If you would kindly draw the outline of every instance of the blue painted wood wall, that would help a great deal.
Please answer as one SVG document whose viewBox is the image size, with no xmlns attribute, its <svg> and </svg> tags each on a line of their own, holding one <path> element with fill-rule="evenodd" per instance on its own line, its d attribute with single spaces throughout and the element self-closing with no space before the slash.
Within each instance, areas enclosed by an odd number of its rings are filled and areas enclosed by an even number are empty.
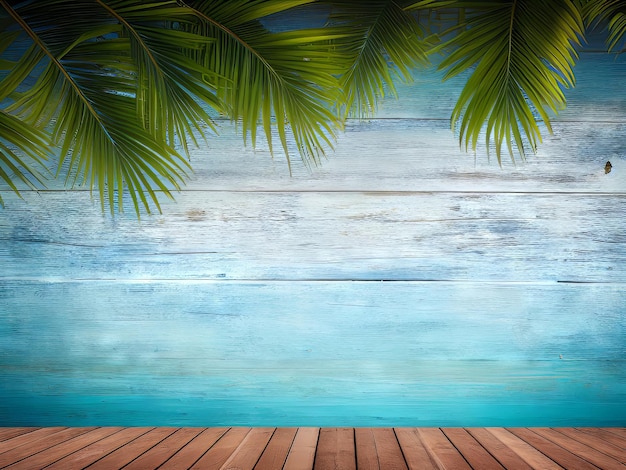
<svg viewBox="0 0 626 470">
<path fill-rule="evenodd" d="M 567 92 L 569 106 L 554 123 L 554 133 L 527 162 L 488 161 L 482 149 L 476 156 L 460 151 L 447 122 L 461 83 L 442 83 L 434 71 L 416 72 L 416 84 L 399 87 L 400 100 L 386 100 L 372 120 L 350 122 L 323 166 L 311 169 L 294 160 L 292 177 L 280 155 L 272 159 L 262 143 L 254 150 L 243 145 L 233 126 L 223 121 L 220 135 L 193 154 L 194 175 L 174 203 L 164 203 L 162 216 L 104 215 L 88 192 L 83 190 L 24 192 L 24 202 L 5 191 L 6 208 L 0 212 L 0 425 L 447 425 L 625 425 L 626 203 L 626 59 L 585 51 L 577 68 L 578 88 Z M 605 175 L 605 161 L 611 160 L 614 169 Z"/>
</svg>

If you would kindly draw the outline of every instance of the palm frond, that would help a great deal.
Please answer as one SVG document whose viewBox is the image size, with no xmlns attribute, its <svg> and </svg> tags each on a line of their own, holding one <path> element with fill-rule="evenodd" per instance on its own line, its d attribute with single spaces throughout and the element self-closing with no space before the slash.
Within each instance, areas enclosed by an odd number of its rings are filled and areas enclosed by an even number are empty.
<svg viewBox="0 0 626 470">
<path fill-rule="evenodd" d="M 205 123 L 211 124 L 211 119 L 197 98 L 201 94 L 204 101 L 217 107 L 219 103 L 215 97 L 211 101 L 212 72 L 188 59 L 192 53 L 209 46 L 211 39 L 192 34 L 180 26 L 187 21 L 198 21 L 192 13 L 170 1 L 143 3 L 118 1 L 105 3 L 99 0 L 21 2 L 14 8 L 5 0 L 0 0 L 2 11 L 13 21 L 11 31 L 0 38 L 0 46 L 25 37 L 30 46 L 2 78 L 0 97 L 10 103 L 3 108 L 29 125 L 50 131 L 59 147 L 58 172 L 65 172 L 68 183 L 88 185 L 92 190 L 97 188 L 103 208 L 106 199 L 111 211 L 122 210 L 123 192 L 129 191 L 137 215 L 142 207 L 150 213 L 150 202 L 159 208 L 157 191 L 171 198 L 171 191 L 179 188 L 190 166 L 173 146 L 179 144 L 186 148 L 186 142 Z"/>
<path fill-rule="evenodd" d="M 137 112 L 144 126 L 150 134 L 172 146 L 180 143 L 188 154 L 187 138 L 195 142 L 196 133 L 204 137 L 204 126 L 215 129 L 206 107 L 200 104 L 198 96 L 210 107 L 220 110 L 221 106 L 215 95 L 216 78 L 189 57 L 195 53 L 207 50 L 213 42 L 211 38 L 188 32 L 188 25 L 198 21 L 191 9 L 180 6 L 174 1 L 156 1 L 139 3 L 135 0 L 96 0 L 121 27 L 121 36 L 129 40 L 131 59 L 136 68 L 136 96 Z"/>
<path fill-rule="evenodd" d="M 22 183 L 33 190 L 44 185 L 45 176 L 42 172 L 47 172 L 45 161 L 48 157 L 48 151 L 50 142 L 49 137 L 46 133 L 32 126 L 5 112 L 0 110 L 0 179 L 19 196 L 20 190 L 16 183 Z M 0 207 L 4 204 L 0 193 Z"/>
<path fill-rule="evenodd" d="M 607 25 L 609 33 L 607 39 L 607 43 L 609 51 L 617 50 L 618 48 L 622 53 L 626 48 L 626 44 L 620 44 L 624 39 L 626 32 L 626 3 L 622 0 L 589 0 L 584 3 L 583 11 L 585 20 L 594 28 L 602 24 Z"/>
<path fill-rule="evenodd" d="M 488 150 L 492 137 L 495 144 L 498 161 L 501 161 L 502 145 L 506 144 L 512 159 L 516 150 L 524 158 L 527 145 L 534 152 L 542 137 L 537 121 L 542 121 L 551 133 L 550 112 L 557 113 L 566 103 L 563 89 L 575 85 L 573 69 L 577 55 L 575 48 L 583 34 L 583 25 L 579 10 L 571 0 L 548 2 L 541 0 L 510 0 L 498 2 L 462 1 L 453 3 L 453 7 L 464 9 L 464 21 L 457 25 L 452 37 L 442 45 L 450 51 L 439 66 L 446 71 L 444 80 L 465 73 L 470 74 L 452 114 L 451 122 L 454 130 L 458 124 L 461 145 L 475 149 L 480 135 L 484 131 Z M 450 2 L 428 2 L 430 7 L 450 7 Z"/>
<path fill-rule="evenodd" d="M 338 42 L 349 58 L 348 67 L 341 75 L 340 84 L 346 94 L 345 103 L 345 114 L 350 113 L 363 117 L 371 115 L 376 108 L 378 99 L 384 96 L 386 87 L 395 97 L 394 77 L 398 77 L 406 82 L 412 81 L 412 68 L 429 65 L 428 56 L 429 42 L 424 40 L 424 31 L 413 14 L 406 11 L 398 1 L 365 0 L 360 2 L 342 1 L 327 2 L 332 9 L 329 21 L 330 25 L 342 32 L 346 37 Z"/>
<path fill-rule="evenodd" d="M 223 104 L 225 114 L 242 125 L 244 137 L 248 135 L 255 146 L 258 129 L 262 127 L 272 152 L 272 129 L 276 127 L 281 145 L 289 161 L 288 134 L 292 136 L 305 163 L 317 163 L 327 147 L 332 147 L 337 130 L 341 128 L 343 122 L 331 110 L 339 98 L 336 57 L 331 42 L 338 34 L 325 29 L 305 29 L 283 32 L 269 32 L 260 21 L 266 15 L 311 2 L 299 0 L 271 2 L 236 0 L 215 0 L 189 3 L 203 23 L 199 32 L 203 35 L 215 38 L 216 42 L 209 52 L 203 56 L 201 64 L 223 78 L 216 94 Z"/>
</svg>

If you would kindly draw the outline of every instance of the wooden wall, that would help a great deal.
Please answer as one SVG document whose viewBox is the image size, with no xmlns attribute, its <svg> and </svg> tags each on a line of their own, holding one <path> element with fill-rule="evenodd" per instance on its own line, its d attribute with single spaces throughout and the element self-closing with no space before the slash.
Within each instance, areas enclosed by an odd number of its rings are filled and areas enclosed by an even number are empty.
<svg viewBox="0 0 626 470">
<path fill-rule="evenodd" d="M 488 161 L 483 151 L 474 156 L 460 151 L 447 123 L 460 83 L 441 84 L 437 72 L 416 72 L 416 84 L 400 87 L 400 100 L 386 100 L 374 119 L 350 122 L 325 164 L 311 170 L 294 160 L 292 177 L 282 156 L 271 158 L 262 142 L 256 150 L 246 147 L 229 122 L 221 124 L 221 135 L 193 154 L 194 175 L 174 203 L 164 203 L 162 215 L 144 216 L 139 222 L 131 212 L 111 218 L 85 190 L 25 192 L 23 201 L 3 191 L 6 207 L 0 215 L 0 425 L 369 425 L 590 425 L 624 425 L 626 421 L 625 319 L 626 290 L 626 59 L 585 51 L 577 70 L 578 87 L 568 92 L 569 106 L 554 123 L 554 136 L 547 136 L 537 155 L 519 163 Z M 614 165 L 609 175 L 603 171 L 607 159 Z"/>
</svg>

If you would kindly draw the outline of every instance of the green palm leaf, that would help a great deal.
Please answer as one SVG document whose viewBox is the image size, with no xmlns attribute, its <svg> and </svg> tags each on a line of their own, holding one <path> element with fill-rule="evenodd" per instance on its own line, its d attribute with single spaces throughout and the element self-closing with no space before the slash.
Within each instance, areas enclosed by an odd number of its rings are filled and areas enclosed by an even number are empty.
<svg viewBox="0 0 626 470">
<path fill-rule="evenodd" d="M 338 42 L 348 57 L 346 63 L 348 68 L 342 72 L 340 84 L 346 95 L 344 103 L 346 112 L 362 117 L 370 116 L 376 108 L 378 99 L 384 96 L 386 87 L 395 97 L 394 77 L 398 77 L 406 82 L 410 82 L 413 78 L 411 72 L 414 67 L 429 65 L 428 56 L 429 42 L 423 39 L 424 33 L 415 15 L 408 13 L 398 1 L 365 0 L 360 2 L 344 1 L 332 1 L 328 3 L 331 8 L 330 25 L 338 29 L 346 37 Z"/>
<path fill-rule="evenodd" d="M 605 23 L 607 24 L 609 33 L 607 40 L 609 51 L 615 50 L 619 48 L 619 44 L 623 39 L 626 32 L 626 5 L 623 0 L 589 0 L 584 3 L 584 10 L 585 20 L 593 26 Z M 620 52 L 624 52 L 626 45 L 622 44 Z"/>
<path fill-rule="evenodd" d="M 214 47 L 202 57 L 201 64 L 223 78 L 216 93 L 224 106 L 225 114 L 242 125 L 244 136 L 250 135 L 252 144 L 256 143 L 258 128 L 262 128 L 272 151 L 272 129 L 276 128 L 283 149 L 289 161 L 288 135 L 292 136 L 303 161 L 317 163 L 327 147 L 332 146 L 337 131 L 342 125 L 342 120 L 331 111 L 340 96 L 336 75 L 339 68 L 331 41 L 337 37 L 337 33 L 326 29 L 305 29 L 283 32 L 269 32 L 260 20 L 265 16 L 311 2 L 302 0 L 274 2 L 234 0 L 192 2 L 189 5 L 203 21 L 200 34 L 217 39 Z"/>
<path fill-rule="evenodd" d="M 66 172 L 69 181 L 98 189 L 102 205 L 107 199 L 111 211 L 122 208 L 124 189 L 128 191 L 138 214 L 141 206 L 150 213 L 150 201 L 159 209 L 157 190 L 171 198 L 171 191 L 180 187 L 189 165 L 174 148 L 175 143 L 183 143 L 206 123 L 211 124 L 210 118 L 196 98 L 201 93 L 204 100 L 217 106 L 219 101 L 211 98 L 210 72 L 187 58 L 193 52 L 209 46 L 210 40 L 179 29 L 184 22 L 197 21 L 194 15 L 172 2 L 141 4 L 134 2 L 70 1 L 24 2 L 14 9 L 6 0 L 0 0 L 0 4 L 20 34 L 5 35 L 3 42 L 30 40 L 31 46 L 3 78 L 0 98 L 12 101 L 4 109 L 30 125 L 49 131 L 60 148 L 58 172 Z"/>
<path fill-rule="evenodd" d="M 453 129 L 458 126 L 461 144 L 467 149 L 471 146 L 475 150 L 480 136 L 484 131 L 488 148 L 493 137 L 499 162 L 504 143 L 513 159 L 515 145 L 523 159 L 528 145 L 534 152 L 541 137 L 538 121 L 542 121 L 552 133 L 549 112 L 556 113 L 565 106 L 564 88 L 573 86 L 575 82 L 573 68 L 577 55 L 574 47 L 583 33 L 582 19 L 578 8 L 569 0 L 550 1 L 540 0 L 509 0 L 498 2 L 463 1 L 457 2 L 421 2 L 416 6 L 443 7 L 464 9 L 463 21 L 452 31 L 452 36 L 442 47 L 450 51 L 439 66 L 446 71 L 445 79 L 466 73 L 470 75 L 452 114 Z"/>
<path fill-rule="evenodd" d="M 5 112 L 0 111 L 0 180 L 7 184 L 13 191 L 19 195 L 19 189 L 16 183 L 20 182 L 33 189 L 44 184 L 45 177 L 40 171 L 47 171 L 44 164 L 48 156 L 49 139 L 47 134 L 32 126 Z M 0 193 L 0 206 L 4 204 Z"/>
</svg>

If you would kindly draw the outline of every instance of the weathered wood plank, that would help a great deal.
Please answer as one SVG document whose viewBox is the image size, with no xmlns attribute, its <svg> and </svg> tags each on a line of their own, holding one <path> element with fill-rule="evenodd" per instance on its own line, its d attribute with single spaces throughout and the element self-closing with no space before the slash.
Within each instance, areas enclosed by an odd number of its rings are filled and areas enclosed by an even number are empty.
<svg viewBox="0 0 626 470">
<path fill-rule="evenodd" d="M 626 216 L 626 196 L 509 194 L 423 193 L 193 193 L 172 208 L 177 214 L 146 219 L 140 224 L 126 220 L 122 223 L 104 218 L 90 206 L 87 195 L 78 197 L 58 192 L 20 212 L 9 212 L 0 227 L 0 258 L 3 268 L 0 279 L 241 279 L 424 280 L 626 282 L 626 240 L 622 226 Z M 64 224 L 49 215 L 62 212 Z M 66 210 L 71 199 L 76 213 Z"/>
<path fill-rule="evenodd" d="M 357 467 L 360 470 L 378 470 L 380 469 L 377 450 L 372 428 L 356 428 L 354 431 L 355 447 Z"/>
<path fill-rule="evenodd" d="M 319 433 L 319 437 L 314 466 L 314 470 L 356 470 L 356 462 L 354 432 L 354 428 L 322 428 Z"/>
<path fill-rule="evenodd" d="M 624 439 L 626 439 L 626 428 L 622 427 L 609 427 L 604 429 L 607 431 L 616 434 L 620 436 Z"/>
<path fill-rule="evenodd" d="M 277 428 L 263 453 L 254 467 L 257 470 L 269 470 L 282 469 L 285 463 L 298 429 L 296 428 Z"/>
<path fill-rule="evenodd" d="M 562 470 L 561 466 L 528 443 L 506 429 L 492 427 L 486 429 L 505 445 L 519 456 L 534 469 L 551 470 Z"/>
<path fill-rule="evenodd" d="M 425 447 L 420 437 L 415 428 L 394 428 L 395 432 L 403 453 L 406 462 L 410 470 L 434 470 L 437 468 Z"/>
<path fill-rule="evenodd" d="M 598 470 L 595 466 L 565 449 L 536 433 L 530 429 L 524 428 L 507 428 L 510 432 L 547 456 L 558 464 L 567 469 L 586 470 Z"/>
<path fill-rule="evenodd" d="M 339 136 L 336 151 L 330 153 L 330 160 L 312 174 L 296 157 L 292 163 L 293 178 L 283 158 L 271 159 L 267 144 L 260 140 L 256 150 L 244 147 L 241 137 L 229 123 L 221 123 L 221 136 L 210 139 L 207 146 L 193 152 L 191 163 L 197 169 L 189 187 L 195 189 L 220 188 L 225 189 L 266 188 L 307 186 L 318 189 L 332 181 L 335 190 L 339 184 L 352 185 L 366 174 L 379 184 L 395 180 L 387 189 L 398 190 L 397 180 L 404 180 L 404 185 L 438 184 L 443 174 L 470 184 L 478 178 L 499 175 L 501 189 L 509 190 L 511 183 L 528 191 L 528 182 L 518 179 L 519 172 L 535 167 L 537 178 L 544 187 L 556 182 L 562 175 L 561 186 L 573 175 L 576 180 L 583 178 L 594 184 L 590 173 L 596 174 L 607 159 L 618 159 L 618 169 L 624 161 L 623 147 L 620 143 L 624 135 L 623 125 L 626 120 L 626 92 L 623 86 L 623 77 L 626 73 L 626 62 L 611 55 L 585 53 L 576 69 L 578 87 L 566 91 L 568 106 L 553 124 L 554 137 L 544 131 L 544 144 L 540 145 L 538 157 L 529 156 L 528 162 L 514 167 L 504 158 L 505 169 L 501 170 L 494 160 L 490 164 L 481 148 L 478 152 L 476 169 L 473 156 L 460 151 L 456 137 L 452 132 L 448 121 L 463 83 L 462 77 L 442 84 L 440 71 L 415 71 L 417 83 L 409 86 L 399 85 L 400 100 L 386 99 L 375 116 L 381 118 L 359 123 L 355 121 L 349 123 L 346 133 Z M 372 123 L 394 119 L 399 129 L 382 130 L 374 137 L 368 135 Z M 410 164 L 414 153 L 422 163 L 393 168 L 392 162 L 399 151 Z M 417 123 L 413 129 L 400 129 L 411 122 Z M 10 206 L 19 201 L 11 198 Z M 468 179 L 461 176 L 467 171 Z"/>
<path fill-rule="evenodd" d="M 460 428 L 443 428 L 442 431 L 450 441 L 472 468 L 500 470 L 504 470 L 502 465 L 483 447 L 474 439 L 472 435 L 468 433 L 466 429 Z"/>
<path fill-rule="evenodd" d="M 0 455 L 0 469 L 13 464 L 52 447 L 93 430 L 95 428 L 67 428 L 46 436 L 19 446 L 12 448 L 5 449 Z"/>
<path fill-rule="evenodd" d="M 46 468 L 51 469 L 65 470 L 69 468 L 84 468 L 96 462 L 121 447 L 126 445 L 154 428 L 148 427 L 138 427 L 134 428 L 125 428 L 115 433 L 93 443 L 81 449 L 58 460 Z"/>
<path fill-rule="evenodd" d="M 90 466 L 91 470 L 107 470 L 115 468 L 122 468 L 157 445 L 176 431 L 176 429 L 171 427 L 158 427 L 138 437 L 131 442 L 107 455 Z"/>
<path fill-rule="evenodd" d="M 555 430 L 562 434 L 578 441 L 600 451 L 609 456 L 625 464 L 626 464 L 626 447 L 621 447 L 607 441 L 607 440 L 590 433 L 572 428 L 556 428 Z"/>
<path fill-rule="evenodd" d="M 13 465 L 6 467 L 8 469 L 34 469 L 43 468 L 91 444 L 120 431 L 122 427 L 106 427 L 104 428 L 98 428 L 80 435 L 49 448 L 17 462 Z"/>
<path fill-rule="evenodd" d="M 38 429 L 40 428 L 35 427 L 26 427 L 16 428 L 13 427 L 9 428 L 0 428 L 0 441 L 8 440 L 21 435 L 26 434 Z"/>
<path fill-rule="evenodd" d="M 289 452 L 283 470 L 309 470 L 313 468 L 319 433 L 319 428 L 311 427 L 299 427 Z"/>
<path fill-rule="evenodd" d="M 232 428 L 222 435 L 216 443 L 212 445 L 210 449 L 198 460 L 194 464 L 190 469 L 207 470 L 215 470 L 220 469 L 225 462 L 229 459 L 232 454 L 251 431 L 252 428 L 242 427 Z"/>
<path fill-rule="evenodd" d="M 532 428 L 532 431 L 574 454 L 582 458 L 592 464 L 604 470 L 624 470 L 624 465 L 617 460 L 577 440 L 571 438 L 553 429 L 545 428 Z"/>
<path fill-rule="evenodd" d="M 253 428 L 245 437 L 237 449 L 231 455 L 223 465 L 224 470 L 232 469 L 249 470 L 253 469 L 266 448 L 276 428 Z"/>
<path fill-rule="evenodd" d="M 51 436 L 68 428 L 65 427 L 46 427 L 48 428 L 36 429 L 28 433 L 21 433 L 16 436 L 6 440 L 0 443 L 0 453 L 17 448 L 21 446 L 30 446 L 36 441 L 50 437 Z"/>
<path fill-rule="evenodd" d="M 585 433 L 591 434 L 600 438 L 614 445 L 624 448 L 626 448 L 626 440 L 611 431 L 615 428 L 601 428 L 586 427 L 582 428 L 576 428 L 577 431 L 581 431 Z"/>
<path fill-rule="evenodd" d="M 483 447 L 498 460 L 498 462 L 508 470 L 531 470 L 532 467 L 527 464 L 523 459 L 506 445 L 487 430 L 483 428 L 468 428 L 467 430 L 480 444 Z"/>
<path fill-rule="evenodd" d="M 375 439 L 376 451 L 377 451 L 380 468 L 386 470 L 407 470 L 407 466 L 403 454 L 396 436 L 392 429 L 384 428 L 373 428 L 372 431 Z"/>
<path fill-rule="evenodd" d="M 201 428 L 184 428 L 178 429 L 124 467 L 125 470 L 140 470 L 161 468 L 161 465 L 183 448 L 192 440 L 198 436 L 202 430 Z"/>
<path fill-rule="evenodd" d="M 0 287 L 1 317 L 4 339 L 0 345 L 0 377 L 4 385 L 0 422 L 19 424 L 45 424 L 61 420 L 78 426 L 94 419 L 100 424 L 247 425 L 312 425 L 338 421 L 366 426 L 374 420 L 380 425 L 422 423 L 452 426 L 488 424 L 567 425 L 566 418 L 598 425 L 620 424 L 625 419 L 622 404 L 624 369 L 611 362 L 622 360 L 625 292 L 620 286 L 564 284 L 545 284 L 325 282 L 298 283 L 164 282 L 108 283 L 90 281 L 70 283 L 5 283 Z M 154 409 L 160 409 L 162 420 L 155 422 Z"/>
<path fill-rule="evenodd" d="M 471 470 L 471 468 L 467 462 L 439 428 L 419 428 L 417 431 L 430 456 L 442 469 Z"/>
<path fill-rule="evenodd" d="M 224 434 L 229 429 L 225 428 L 217 428 L 213 427 L 205 429 L 195 438 L 188 443 L 171 458 L 164 463 L 160 468 L 166 470 L 185 470 L 191 468 Z"/>
</svg>

